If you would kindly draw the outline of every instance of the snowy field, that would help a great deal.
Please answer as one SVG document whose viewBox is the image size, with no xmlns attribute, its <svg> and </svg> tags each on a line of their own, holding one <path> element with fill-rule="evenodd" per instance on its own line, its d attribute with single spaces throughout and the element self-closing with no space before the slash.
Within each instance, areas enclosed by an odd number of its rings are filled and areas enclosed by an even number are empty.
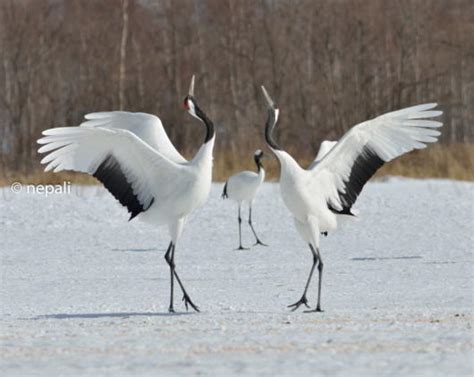
<svg viewBox="0 0 474 377">
<path fill-rule="evenodd" d="M 280 199 L 276 183 L 264 186 L 254 207 L 254 219 L 257 232 L 270 247 L 256 247 L 246 251 L 233 251 L 238 242 L 235 204 L 220 199 L 222 184 L 216 184 L 206 205 L 191 216 L 177 251 L 177 269 L 191 297 L 201 309 L 201 313 L 187 313 L 176 293 L 178 314 L 168 315 L 169 271 L 163 257 L 168 241 L 165 229 L 158 229 L 133 221 L 128 224 L 126 211 L 101 188 L 72 188 L 72 193 L 47 197 L 37 194 L 12 194 L 8 188 L 0 190 L 1 283 L 0 302 L 1 376 L 28 376 L 78 375 L 99 376 L 129 375 L 272 376 L 470 376 L 473 372 L 473 308 L 474 184 L 439 180 L 409 180 L 392 178 L 387 182 L 369 183 L 356 205 L 360 218 L 344 223 L 338 231 L 322 239 L 321 251 L 325 264 L 322 303 L 324 313 L 289 312 L 286 306 L 300 298 L 311 263 L 310 252 L 300 239 Z M 314 308 L 316 302 L 317 283 L 315 278 L 307 299 Z M 253 242 L 249 228 L 244 226 L 245 245 Z"/>
</svg>

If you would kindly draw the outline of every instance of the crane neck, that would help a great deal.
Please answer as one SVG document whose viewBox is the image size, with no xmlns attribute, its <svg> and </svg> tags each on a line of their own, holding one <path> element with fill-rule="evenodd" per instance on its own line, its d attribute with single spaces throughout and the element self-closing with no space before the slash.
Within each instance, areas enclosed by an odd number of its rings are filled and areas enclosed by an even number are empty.
<svg viewBox="0 0 474 377">
<path fill-rule="evenodd" d="M 304 170 L 301 167 L 298 163 L 290 154 L 285 151 L 281 150 L 275 150 L 273 151 L 277 158 L 279 162 L 281 167 L 281 171 L 280 175 L 284 174 L 285 173 L 299 173 Z"/>
<path fill-rule="evenodd" d="M 205 142 L 200 148 L 193 158 L 191 163 L 195 165 L 196 166 L 204 167 L 206 166 L 211 168 L 212 170 L 213 153 L 215 138 L 216 137 L 211 137 L 208 142 Z"/>
<path fill-rule="evenodd" d="M 206 128 L 206 133 L 205 137 L 204 142 L 205 143 L 209 142 L 214 136 L 215 134 L 214 127 L 213 123 L 201 109 L 196 105 L 195 106 L 195 111 L 196 115 L 204 124 Z"/>
<path fill-rule="evenodd" d="M 262 169 L 263 171 L 263 165 L 261 161 L 261 158 L 257 156 L 255 156 L 254 159 L 257 169 L 257 171 L 259 174 Z"/>
<path fill-rule="evenodd" d="M 273 131 L 275 126 L 278 119 L 278 109 L 268 109 L 268 114 L 265 129 L 265 138 L 268 145 L 274 150 L 282 150 L 282 149 L 276 142 L 273 137 Z"/>
</svg>

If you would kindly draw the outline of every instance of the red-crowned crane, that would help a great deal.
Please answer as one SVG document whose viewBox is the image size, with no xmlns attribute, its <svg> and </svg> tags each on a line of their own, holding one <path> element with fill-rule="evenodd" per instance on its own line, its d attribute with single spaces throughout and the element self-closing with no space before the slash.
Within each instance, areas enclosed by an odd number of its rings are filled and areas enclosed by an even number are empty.
<svg viewBox="0 0 474 377">
<path fill-rule="evenodd" d="M 176 271 L 174 259 L 176 246 L 182 233 L 187 216 L 194 210 L 203 204 L 210 192 L 212 176 L 212 164 L 215 135 L 213 123 L 199 107 L 194 96 L 194 77 L 193 75 L 188 95 L 184 98 L 184 106 L 191 115 L 201 121 L 205 127 L 205 137 L 202 145 L 192 160 L 188 161 L 177 151 L 169 139 L 158 117 L 147 113 L 135 113 L 119 111 L 91 113 L 85 116 L 86 121 L 77 127 L 53 128 L 43 131 L 44 137 L 38 140 L 38 144 L 45 144 L 39 149 L 39 153 L 49 153 L 42 159 L 41 164 L 47 164 L 45 171 L 55 171 L 69 170 L 87 173 L 96 177 L 119 202 L 129 210 L 131 219 L 135 217 L 150 224 L 167 226 L 171 240 L 165 256 L 170 269 L 170 297 L 169 312 L 174 312 L 173 295 L 175 278 L 181 288 L 186 309 L 190 306 L 198 312 L 198 307 L 193 303 Z"/>
<path fill-rule="evenodd" d="M 260 245 L 267 246 L 258 237 L 252 223 L 252 205 L 259 189 L 265 178 L 265 171 L 261 160 L 265 157 L 263 153 L 260 149 L 254 152 L 254 160 L 257 168 L 257 172 L 249 171 L 243 171 L 231 176 L 225 184 L 222 195 L 222 198 L 226 199 L 227 198 L 236 201 L 238 205 L 239 244 L 238 250 L 242 250 L 247 249 L 242 246 L 241 227 L 242 220 L 241 217 L 241 207 L 244 202 L 247 202 L 249 206 L 249 210 L 248 223 L 255 237 L 256 241 L 255 245 Z"/>
<path fill-rule="evenodd" d="M 306 295 L 316 265 L 319 277 L 317 306 L 313 311 L 321 312 L 321 291 L 323 264 L 320 252 L 320 234 L 335 230 L 337 226 L 338 215 L 352 216 L 351 208 L 366 183 L 383 164 L 415 149 L 425 148 L 427 143 L 436 142 L 441 132 L 435 129 L 441 127 L 443 123 L 428 119 L 439 116 L 443 112 L 433 109 L 438 105 L 434 103 L 423 104 L 387 113 L 354 126 L 334 145 L 328 145 L 329 149 L 321 153 L 307 169 L 302 168 L 289 153 L 285 152 L 275 141 L 272 133 L 278 120 L 279 110 L 262 85 L 263 94 L 266 100 L 268 115 L 265 128 L 266 142 L 278 159 L 281 165 L 280 180 L 280 189 L 282 198 L 286 206 L 293 216 L 298 231 L 303 240 L 309 245 L 313 258 L 312 266 L 301 298 L 289 307 L 295 310 L 302 305 L 309 307 Z"/>
</svg>

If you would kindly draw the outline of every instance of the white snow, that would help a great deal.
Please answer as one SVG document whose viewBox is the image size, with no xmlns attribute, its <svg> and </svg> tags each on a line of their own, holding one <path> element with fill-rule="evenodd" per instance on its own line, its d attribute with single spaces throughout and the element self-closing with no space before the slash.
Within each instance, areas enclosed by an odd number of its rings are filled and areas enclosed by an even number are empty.
<svg viewBox="0 0 474 377">
<path fill-rule="evenodd" d="M 300 298 L 310 268 L 311 253 L 299 238 L 287 211 L 280 201 L 277 184 L 264 184 L 254 206 L 255 227 L 260 237 L 269 247 L 255 247 L 248 251 L 233 251 L 238 244 L 237 209 L 234 203 L 219 199 L 223 184 L 214 184 L 209 202 L 189 218 L 181 244 L 177 248 L 177 268 L 191 297 L 203 313 L 186 313 L 177 289 L 176 308 L 183 312 L 177 315 L 168 315 L 169 271 L 162 256 L 169 241 L 165 229 L 151 227 L 135 221 L 128 223 L 126 211 L 102 188 L 73 186 L 70 194 L 43 196 L 36 194 L 12 194 L 8 188 L 0 189 L 1 284 L 0 293 L 0 372 L 2 376 L 23 375 L 87 375 L 91 376 L 134 375 L 192 375 L 215 376 L 233 375 L 390 376 L 445 376 L 472 375 L 473 265 L 474 183 L 439 180 L 392 179 L 368 184 L 357 202 L 359 218 L 345 222 L 338 231 L 322 239 L 321 252 L 325 262 L 322 303 L 324 313 L 289 312 L 286 306 Z M 317 281 L 315 277 L 308 298 L 313 307 L 316 303 Z M 244 245 L 253 244 L 253 235 L 245 222 Z"/>
</svg>

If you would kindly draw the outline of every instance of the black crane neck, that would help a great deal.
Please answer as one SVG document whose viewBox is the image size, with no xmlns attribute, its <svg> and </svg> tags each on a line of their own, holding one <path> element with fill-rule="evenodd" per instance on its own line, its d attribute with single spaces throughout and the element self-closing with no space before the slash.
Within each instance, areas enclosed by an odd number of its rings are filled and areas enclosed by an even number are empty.
<svg viewBox="0 0 474 377">
<path fill-rule="evenodd" d="M 282 150 L 282 149 L 276 142 L 273 137 L 273 132 L 276 122 L 276 109 L 268 109 L 268 115 L 265 128 L 265 138 L 267 143 L 272 149 L 277 150 Z"/>
<path fill-rule="evenodd" d="M 196 116 L 203 121 L 203 122 L 206 127 L 206 133 L 204 141 L 204 143 L 206 143 L 213 138 L 215 134 L 214 127 L 213 123 L 207 116 L 200 108 L 193 99 L 193 101 L 195 109 Z"/>
</svg>

